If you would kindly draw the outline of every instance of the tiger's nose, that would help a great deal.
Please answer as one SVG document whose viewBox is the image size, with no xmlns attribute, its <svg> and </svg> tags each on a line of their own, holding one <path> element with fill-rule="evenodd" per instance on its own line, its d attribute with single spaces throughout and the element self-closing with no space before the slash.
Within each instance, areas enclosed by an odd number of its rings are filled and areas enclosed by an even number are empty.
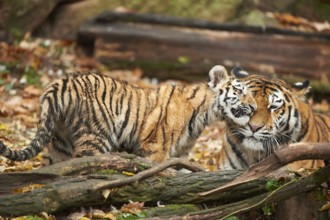
<svg viewBox="0 0 330 220">
<path fill-rule="evenodd" d="M 250 122 L 248 124 L 252 132 L 256 132 L 261 129 L 264 125 L 262 124 L 254 124 Z"/>
</svg>

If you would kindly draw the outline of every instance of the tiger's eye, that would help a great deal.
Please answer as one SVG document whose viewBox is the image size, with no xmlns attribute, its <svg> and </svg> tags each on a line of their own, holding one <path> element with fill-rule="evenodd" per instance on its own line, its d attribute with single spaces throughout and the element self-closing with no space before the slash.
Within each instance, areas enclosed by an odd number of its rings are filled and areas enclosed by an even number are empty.
<svg viewBox="0 0 330 220">
<path fill-rule="evenodd" d="M 282 106 L 271 105 L 267 108 L 272 112 L 275 112 L 273 111 L 277 110 Z"/>
<path fill-rule="evenodd" d="M 243 90 L 235 88 L 234 87 L 234 92 L 238 94 L 238 95 L 242 95 L 243 91 Z"/>
</svg>

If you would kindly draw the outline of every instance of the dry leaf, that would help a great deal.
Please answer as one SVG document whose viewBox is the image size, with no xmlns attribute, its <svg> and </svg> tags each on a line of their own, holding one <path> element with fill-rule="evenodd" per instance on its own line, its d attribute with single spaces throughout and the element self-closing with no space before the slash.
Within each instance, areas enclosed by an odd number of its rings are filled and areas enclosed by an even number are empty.
<svg viewBox="0 0 330 220">
<path fill-rule="evenodd" d="M 330 203 L 328 200 L 327 203 L 322 206 L 319 210 L 320 211 L 326 211 L 330 210 Z"/>
<path fill-rule="evenodd" d="M 102 194 L 105 199 L 107 199 L 111 192 L 111 190 L 110 189 L 106 189 L 102 191 Z"/>
<path fill-rule="evenodd" d="M 116 220 L 116 218 L 114 214 L 110 213 L 106 213 L 103 217 L 105 219 Z"/>
<path fill-rule="evenodd" d="M 299 17 L 296 17 L 292 15 L 285 13 L 284 14 L 274 13 L 274 17 L 280 22 L 286 24 L 294 25 L 296 26 L 301 25 L 305 25 L 307 22 L 307 20 Z"/>
<path fill-rule="evenodd" d="M 129 204 L 125 204 L 121 207 L 121 211 L 128 213 L 135 214 L 140 213 L 144 205 L 144 203 L 143 202 L 139 203 L 141 202 L 130 202 Z"/>
<path fill-rule="evenodd" d="M 123 171 L 122 174 L 129 176 L 134 176 L 135 174 L 131 172 Z"/>
<path fill-rule="evenodd" d="M 312 22 L 312 24 L 317 31 L 321 32 L 330 30 L 330 23 L 327 21 L 326 21 L 322 23 L 318 22 Z"/>
<path fill-rule="evenodd" d="M 14 116 L 13 115 L 13 119 L 22 121 L 26 126 L 26 127 L 31 128 L 37 127 L 36 126 L 39 120 L 36 116 L 37 115 L 31 116 L 32 115 L 23 114 L 19 113 L 21 114 L 18 114 Z"/>
<path fill-rule="evenodd" d="M 32 185 L 25 186 L 21 188 L 14 189 L 13 188 L 12 193 L 17 194 L 24 193 L 32 191 L 36 189 L 42 188 L 45 185 L 41 184 L 30 184 Z"/>
<path fill-rule="evenodd" d="M 0 168 L 0 173 L 2 173 L 6 170 L 6 166 L 1 165 Z"/>
<path fill-rule="evenodd" d="M 36 87 L 32 85 L 30 85 L 24 88 L 24 92 L 22 93 L 22 97 L 27 98 L 39 97 L 41 95 L 42 91 L 41 89 Z"/>
<path fill-rule="evenodd" d="M 85 212 L 74 212 L 76 213 L 72 213 L 69 215 L 67 217 L 68 220 L 75 220 L 85 218 L 86 212 L 85 214 Z M 86 219 L 90 219 L 88 218 L 86 218 Z"/>
<path fill-rule="evenodd" d="M 104 218 L 102 217 L 106 214 L 101 210 L 97 209 L 93 209 L 91 213 L 91 217 L 94 218 Z"/>
<path fill-rule="evenodd" d="M 90 220 L 90 218 L 86 217 L 82 217 L 78 218 L 78 220 Z"/>
</svg>

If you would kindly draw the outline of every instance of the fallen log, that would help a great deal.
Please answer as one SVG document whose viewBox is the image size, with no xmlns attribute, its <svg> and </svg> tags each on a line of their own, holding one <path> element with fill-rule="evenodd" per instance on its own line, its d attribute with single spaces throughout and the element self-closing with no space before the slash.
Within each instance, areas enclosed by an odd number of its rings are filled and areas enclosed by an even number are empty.
<svg viewBox="0 0 330 220">
<path fill-rule="evenodd" d="M 147 218 L 150 220 L 174 219 L 201 220 L 203 219 L 208 220 L 215 219 L 219 219 L 223 220 L 231 216 L 241 214 L 265 206 L 266 204 L 277 203 L 305 192 L 309 192 L 317 187 L 322 183 L 328 181 L 330 174 L 330 165 L 317 171 L 312 175 L 298 179 L 293 180 L 286 183 L 277 189 L 273 191 L 252 197 L 239 201 L 228 204 L 222 205 L 212 208 L 191 212 L 187 214 L 178 216 L 179 215 L 165 216 L 161 217 Z"/>
<path fill-rule="evenodd" d="M 200 193 L 209 191 L 219 186 L 224 185 L 238 177 L 243 171 L 231 171 L 199 172 L 187 174 L 180 174 L 173 176 L 174 172 L 164 173 L 156 175 L 161 171 L 170 166 L 185 165 L 179 159 L 155 166 L 151 163 L 134 155 L 122 154 L 111 154 L 94 157 L 87 157 L 75 159 L 42 168 L 38 170 L 20 173 L 0 174 L 0 216 L 13 216 L 38 213 L 42 212 L 53 213 L 73 207 L 87 207 L 95 205 L 110 204 L 114 205 L 128 202 L 128 200 L 144 202 L 152 206 L 160 201 L 166 204 L 194 204 L 208 204 L 211 208 L 215 203 L 218 207 L 198 211 L 202 206 L 189 206 L 193 210 L 186 214 L 180 212 L 181 217 L 187 215 L 194 219 L 205 216 L 210 219 L 228 215 L 232 213 L 239 213 L 248 211 L 270 202 L 278 202 L 304 192 L 310 191 L 329 178 L 330 174 L 328 166 L 311 175 L 285 184 L 276 191 L 267 193 L 265 186 L 268 180 L 264 175 L 269 173 L 265 171 L 253 179 L 250 175 L 250 181 L 232 186 L 224 191 L 205 194 Z M 272 166 L 279 167 L 298 159 L 330 158 L 330 144 L 316 144 L 310 147 L 306 144 L 296 144 L 277 152 L 276 155 L 282 155 L 280 160 L 274 161 L 271 156 L 262 162 L 262 167 L 268 167 Z M 139 173 L 131 177 L 127 175 L 134 175 L 126 170 Z M 171 213 L 178 215 L 174 208 Z M 252 177 L 257 173 L 252 169 Z M 30 191 L 23 191 L 30 186 Z M 191 164 L 186 164 L 186 168 L 189 168 Z M 267 169 L 270 173 L 274 169 Z"/>
<path fill-rule="evenodd" d="M 130 177 L 118 173 L 105 175 L 98 174 L 83 176 L 61 176 L 46 183 L 41 187 L 30 192 L 15 194 L 5 194 L 0 196 L 0 215 L 6 216 L 15 215 L 20 215 L 43 212 L 52 213 L 73 207 L 87 207 L 92 205 L 111 204 L 120 204 L 128 202 L 128 200 L 149 202 L 151 204 L 156 204 L 158 200 L 164 203 L 197 203 L 206 202 L 207 200 L 234 201 L 242 198 L 242 192 L 246 196 L 258 194 L 265 191 L 264 184 L 267 182 L 263 179 L 247 185 L 244 188 L 240 187 L 230 193 L 226 193 L 222 195 L 213 195 L 208 198 L 198 196 L 198 192 L 212 189 L 215 185 L 222 184 L 231 180 L 239 174 L 239 172 L 201 172 L 168 177 L 166 176 L 155 176 L 134 184 L 124 186 L 110 189 L 110 194 L 106 199 L 102 194 L 103 190 L 96 191 L 100 185 L 108 184 L 117 179 L 126 179 Z M 11 178 L 11 174 L 3 174 L 4 176 L 0 177 L 0 181 Z M 30 185 L 36 184 L 32 180 Z M 34 177 L 39 178 L 36 174 Z"/>
</svg>

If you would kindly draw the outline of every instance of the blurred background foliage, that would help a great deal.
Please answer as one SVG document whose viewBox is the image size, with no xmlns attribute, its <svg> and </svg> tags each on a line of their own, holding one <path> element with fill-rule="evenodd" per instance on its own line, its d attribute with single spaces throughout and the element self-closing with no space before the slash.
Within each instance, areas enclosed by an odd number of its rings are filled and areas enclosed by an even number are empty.
<svg viewBox="0 0 330 220">
<path fill-rule="evenodd" d="M 267 12 L 288 13 L 294 16 L 301 17 L 314 21 L 330 21 L 330 0 L 220 0 L 170 0 L 166 1 L 160 0 L 147 1 L 143 0 L 44 0 L 4 0 L 0 2 L 0 38 L 5 39 L 17 38 L 27 32 L 33 31 L 39 35 L 60 38 L 68 38 L 75 39 L 78 25 L 85 21 L 91 19 L 106 10 L 115 10 L 128 11 L 140 13 L 148 13 L 188 18 L 201 19 L 211 21 L 262 26 L 276 26 L 277 22 L 272 17 L 267 16 Z"/>
</svg>

